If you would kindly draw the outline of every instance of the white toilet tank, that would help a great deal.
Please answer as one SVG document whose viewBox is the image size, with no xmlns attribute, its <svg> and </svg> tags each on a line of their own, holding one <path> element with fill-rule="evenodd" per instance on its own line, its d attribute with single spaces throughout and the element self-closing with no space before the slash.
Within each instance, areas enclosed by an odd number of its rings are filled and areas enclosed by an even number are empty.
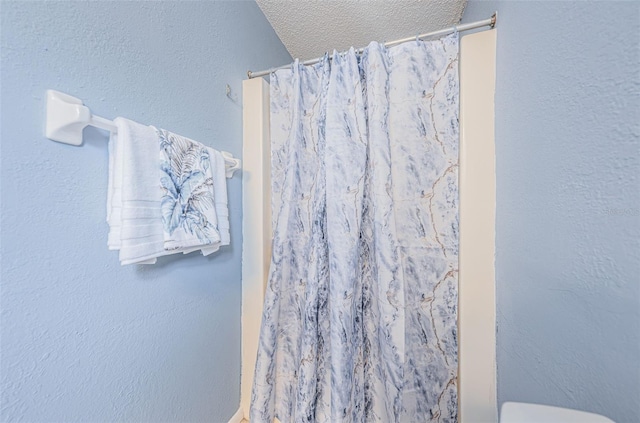
<svg viewBox="0 0 640 423">
<path fill-rule="evenodd" d="M 526 403 L 510 402 L 504 402 L 501 408 L 500 419 L 500 423 L 615 423 L 614 421 L 601 415 L 570 409 L 544 405 Z"/>
</svg>

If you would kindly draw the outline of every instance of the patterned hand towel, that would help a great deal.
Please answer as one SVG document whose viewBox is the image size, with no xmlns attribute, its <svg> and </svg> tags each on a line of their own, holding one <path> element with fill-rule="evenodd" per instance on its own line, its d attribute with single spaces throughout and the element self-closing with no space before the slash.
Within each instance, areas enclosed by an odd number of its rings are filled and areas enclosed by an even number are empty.
<svg viewBox="0 0 640 423">
<path fill-rule="evenodd" d="M 221 239 L 218 227 L 214 186 L 214 161 L 208 148 L 200 143 L 159 128 L 157 133 L 160 144 L 160 168 L 162 173 L 160 180 L 163 192 L 160 205 L 161 209 L 164 238 L 164 249 L 170 251 L 218 245 Z"/>
</svg>

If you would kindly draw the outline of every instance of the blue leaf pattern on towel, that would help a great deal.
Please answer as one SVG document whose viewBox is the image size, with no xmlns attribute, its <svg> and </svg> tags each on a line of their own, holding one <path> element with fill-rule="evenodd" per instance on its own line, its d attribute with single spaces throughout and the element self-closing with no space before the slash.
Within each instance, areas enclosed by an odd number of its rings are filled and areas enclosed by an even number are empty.
<svg viewBox="0 0 640 423">
<path fill-rule="evenodd" d="M 209 150 L 203 145 L 165 130 L 157 129 L 161 151 L 161 161 L 160 166 L 162 171 L 161 184 L 163 191 L 161 202 L 162 219 L 165 231 L 172 236 L 177 229 L 198 237 L 202 244 L 211 244 L 217 241 L 217 228 L 214 222 L 207 220 L 206 211 L 214 208 L 213 179 L 207 171 L 211 167 Z"/>
</svg>

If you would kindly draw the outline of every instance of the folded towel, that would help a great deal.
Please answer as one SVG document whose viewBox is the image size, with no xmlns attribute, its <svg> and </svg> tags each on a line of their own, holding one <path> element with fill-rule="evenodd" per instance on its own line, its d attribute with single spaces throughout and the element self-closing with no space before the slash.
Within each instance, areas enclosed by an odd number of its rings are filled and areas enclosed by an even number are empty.
<svg viewBox="0 0 640 423">
<path fill-rule="evenodd" d="M 214 194 L 216 215 L 218 224 L 218 231 L 220 235 L 220 242 L 201 248 L 202 254 L 206 256 L 219 250 L 220 246 L 229 245 L 230 241 L 229 226 L 228 199 L 227 197 L 225 159 L 220 152 L 212 148 L 208 148 L 213 166 L 214 184 Z M 194 251 L 198 248 L 193 248 L 184 250 L 184 255 Z"/>
<path fill-rule="evenodd" d="M 217 151 L 187 138 L 122 118 L 116 118 L 117 133 L 112 134 L 109 144 L 109 183 L 107 203 L 107 220 L 109 228 L 108 248 L 120 250 L 120 264 L 154 264 L 157 257 L 180 252 L 187 253 L 197 250 L 202 250 L 203 255 L 211 254 L 230 242 L 224 157 Z"/>
<path fill-rule="evenodd" d="M 221 245 L 229 245 L 230 241 L 229 224 L 228 199 L 227 193 L 225 160 L 221 153 L 215 149 L 209 148 L 210 152 L 215 159 L 214 188 L 216 203 L 216 211 L 218 223 L 218 228 L 221 239 Z"/>
<path fill-rule="evenodd" d="M 210 154 L 215 160 L 211 160 L 214 165 L 214 189 L 215 207 L 218 226 L 218 231 L 220 235 L 220 244 L 201 249 L 204 256 L 208 255 L 218 250 L 220 246 L 229 245 L 230 243 L 229 223 L 228 202 L 226 182 L 226 177 L 225 160 L 221 153 L 215 149 L 209 148 Z"/>
<path fill-rule="evenodd" d="M 200 143 L 164 130 L 158 130 L 158 136 L 160 143 L 160 166 L 162 173 L 160 180 L 163 191 L 161 202 L 162 221 L 164 232 L 164 250 L 175 250 L 212 245 L 220 243 L 214 195 L 214 178 L 212 170 L 216 163 L 211 160 L 210 150 Z"/>
<path fill-rule="evenodd" d="M 162 246 L 152 242 L 145 242 L 141 239 L 130 240 L 128 236 L 134 228 L 142 225 L 155 226 L 155 234 L 161 234 L 162 227 L 159 217 L 159 206 L 162 193 L 159 184 L 161 174 L 157 159 L 158 145 L 158 137 L 154 127 L 145 125 L 123 118 L 116 118 L 114 122 L 118 129 L 116 152 L 116 163 L 120 155 L 121 194 L 120 209 L 121 218 L 119 231 L 120 235 L 120 261 L 124 264 L 146 261 L 166 254 Z M 118 172 L 114 177 L 117 186 Z M 115 194 L 113 200 L 118 200 Z"/>
<path fill-rule="evenodd" d="M 107 222 L 109 223 L 108 246 L 110 250 L 119 250 L 121 237 L 120 230 L 122 203 L 121 193 L 122 187 L 122 178 L 123 156 L 119 141 L 118 132 L 112 132 L 110 136 L 109 145 L 109 168 L 108 187 L 107 210 Z"/>
</svg>

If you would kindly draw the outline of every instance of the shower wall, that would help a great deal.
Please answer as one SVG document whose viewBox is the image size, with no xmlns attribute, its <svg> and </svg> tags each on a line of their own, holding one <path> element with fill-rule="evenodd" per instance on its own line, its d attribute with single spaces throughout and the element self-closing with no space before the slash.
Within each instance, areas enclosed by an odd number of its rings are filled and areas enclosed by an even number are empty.
<svg viewBox="0 0 640 423">
<path fill-rule="evenodd" d="M 601 413 L 621 423 L 640 421 L 640 120 L 640 2 L 515 2 L 469 1 L 462 21 L 467 22 L 485 18 L 497 10 L 496 151 L 497 192 L 496 259 L 498 400 L 538 402 Z"/>
<path fill-rule="evenodd" d="M 226 422 L 240 403 L 241 187 L 239 175 L 228 181 L 232 245 L 207 258 L 195 254 L 162 258 L 154 266 L 119 266 L 117 253 L 107 250 L 106 198 L 107 176 L 107 136 L 91 127 L 85 130 L 85 146 L 75 147 L 52 142 L 43 137 L 45 89 L 57 89 L 83 99 L 96 114 L 110 118 L 121 116 L 171 130 L 241 157 L 242 151 L 241 82 L 248 69 L 263 69 L 292 60 L 254 2 L 23 2 L 1 1 L 1 122 L 0 421 L 118 422 Z M 228 99 L 225 89 L 227 82 L 232 90 Z"/>
</svg>

